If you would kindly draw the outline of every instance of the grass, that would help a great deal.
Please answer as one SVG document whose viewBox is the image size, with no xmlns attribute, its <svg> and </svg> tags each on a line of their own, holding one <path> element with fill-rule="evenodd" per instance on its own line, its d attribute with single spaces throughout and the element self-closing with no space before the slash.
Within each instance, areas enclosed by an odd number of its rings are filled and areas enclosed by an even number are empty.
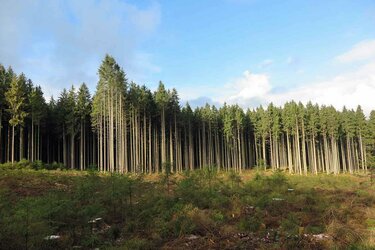
<svg viewBox="0 0 375 250">
<path fill-rule="evenodd" d="M 98 247 L 102 249 L 204 249 L 208 248 L 233 249 L 369 249 L 375 248 L 375 184 L 371 185 L 367 175 L 330 175 L 324 174 L 303 176 L 287 175 L 280 172 L 246 171 L 240 175 L 233 172 L 225 173 L 207 169 L 169 175 L 118 175 L 105 173 L 55 170 L 12 169 L 4 168 L 0 170 L 0 249 L 65 249 L 77 246 L 88 249 Z M 45 240 L 47 235 L 57 235 L 61 237 L 57 240 Z M 94 223 L 90 223 L 95 219 L 99 219 Z"/>
</svg>

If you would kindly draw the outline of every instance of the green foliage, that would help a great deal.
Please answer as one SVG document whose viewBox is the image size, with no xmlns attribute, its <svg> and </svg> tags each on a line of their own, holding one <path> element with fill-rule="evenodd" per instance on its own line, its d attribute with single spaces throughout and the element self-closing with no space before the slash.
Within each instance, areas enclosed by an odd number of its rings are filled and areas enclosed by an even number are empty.
<svg viewBox="0 0 375 250">
<path fill-rule="evenodd" d="M 297 176 L 286 176 L 281 172 L 275 172 L 270 175 L 266 172 L 259 172 L 251 179 L 242 183 L 239 174 L 218 172 L 215 168 L 205 168 L 199 171 L 188 171 L 183 176 L 169 175 L 173 180 L 169 185 L 169 192 L 165 191 L 166 185 L 164 175 L 155 180 L 145 181 L 143 176 L 111 174 L 102 174 L 96 171 L 79 172 L 71 171 L 57 172 L 26 170 L 3 170 L 4 175 L 0 175 L 0 184 L 8 183 L 6 188 L 0 189 L 0 248 L 24 249 L 27 243 L 28 249 L 70 249 L 74 244 L 86 248 L 109 248 L 117 246 L 123 249 L 151 249 L 160 248 L 170 243 L 181 241 L 180 246 L 188 241 L 182 241 L 190 237 L 207 238 L 217 234 L 216 242 L 220 242 L 223 235 L 236 246 L 240 246 L 238 234 L 251 234 L 252 239 L 257 239 L 260 248 L 267 246 L 266 241 L 272 241 L 273 246 L 280 248 L 314 248 L 313 242 L 307 242 L 303 235 L 331 233 L 344 239 L 347 245 L 355 247 L 365 245 L 357 236 L 361 230 L 372 227 L 374 222 L 370 219 L 364 220 L 363 204 L 369 207 L 373 200 L 371 190 L 351 192 L 356 201 L 352 203 L 345 200 L 349 192 L 344 189 L 349 187 L 356 188 L 349 177 L 341 177 L 333 180 L 331 176 L 309 176 L 304 178 Z M 46 235 L 63 235 L 63 238 L 55 242 L 43 240 Z M 359 231 L 352 225 L 353 221 L 364 224 Z M 88 222 L 101 217 L 102 224 L 93 224 Z M 345 243 L 334 240 L 337 247 Z M 312 189 L 315 185 L 323 189 L 319 191 Z M 7 241 L 7 246 L 1 245 Z M 201 242 L 197 239 L 191 241 Z"/>
<path fill-rule="evenodd" d="M 31 92 L 30 97 L 31 116 L 32 120 L 35 124 L 39 125 L 42 118 L 46 115 L 46 111 L 47 107 L 46 104 L 41 87 L 37 86 L 38 87 L 33 88 Z"/>
<path fill-rule="evenodd" d="M 26 81 L 25 77 L 22 73 L 20 76 L 13 76 L 10 86 L 9 90 L 5 93 L 5 97 L 7 101 L 9 106 L 9 110 L 8 110 L 11 115 L 11 119 L 9 121 L 10 125 L 14 127 L 18 125 L 23 124 L 24 120 L 27 115 L 24 108 L 25 108 L 25 98 L 26 100 L 25 94 L 26 96 L 25 87 Z"/>
<path fill-rule="evenodd" d="M 261 221 L 260 218 L 254 217 L 246 217 L 242 219 L 241 219 L 238 226 L 240 230 L 250 232 L 258 232 L 258 229 L 259 231 L 261 225 Z"/>
<path fill-rule="evenodd" d="M 30 162 L 24 159 L 19 162 L 14 163 L 8 162 L 1 164 L 0 165 L 0 169 L 7 170 L 25 169 L 30 169 L 31 167 L 31 166 Z"/>
<path fill-rule="evenodd" d="M 31 162 L 25 159 L 22 159 L 21 161 L 13 163 L 9 162 L 1 164 L 0 165 L 0 169 L 18 170 L 23 169 L 27 170 L 28 169 L 41 170 L 45 169 L 46 170 L 61 170 L 65 169 L 65 166 L 61 163 L 53 162 L 50 164 L 43 163 L 42 161 L 38 160 Z"/>
<path fill-rule="evenodd" d="M 188 172 L 186 177 L 177 183 L 176 192 L 177 196 L 185 203 L 190 203 L 199 208 L 212 208 L 219 207 L 228 202 L 228 198 L 223 193 L 226 186 L 222 185 L 222 181 L 218 178 L 217 171 L 213 168 L 204 168 L 203 170 L 199 170 L 192 172 Z"/>
<path fill-rule="evenodd" d="M 283 231 L 290 235 L 298 235 L 300 226 L 300 224 L 295 214 L 288 214 L 288 216 L 281 221 L 281 225 L 280 225 Z"/>
<path fill-rule="evenodd" d="M 43 162 L 39 160 L 37 160 L 31 163 L 31 167 L 36 170 L 40 170 L 45 168 Z"/>
<path fill-rule="evenodd" d="M 46 164 L 46 169 L 49 170 L 61 170 L 65 169 L 65 165 L 64 167 L 63 163 L 58 163 L 54 161 L 55 162 L 53 162 L 50 164 Z"/>
<path fill-rule="evenodd" d="M 239 186 L 242 182 L 240 175 L 236 172 L 232 170 L 229 173 L 228 178 L 231 183 L 232 190 L 235 186 L 239 187 Z"/>
<path fill-rule="evenodd" d="M 122 249 L 131 250 L 137 250 L 152 249 L 149 242 L 145 239 L 137 238 L 132 238 L 127 240 L 126 240 L 124 245 L 120 248 Z"/>
</svg>

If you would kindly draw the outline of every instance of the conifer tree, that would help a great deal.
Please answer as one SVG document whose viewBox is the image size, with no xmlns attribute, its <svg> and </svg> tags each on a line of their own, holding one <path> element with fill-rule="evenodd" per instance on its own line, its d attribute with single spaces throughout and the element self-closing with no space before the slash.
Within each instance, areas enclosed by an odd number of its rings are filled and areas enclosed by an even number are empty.
<svg viewBox="0 0 375 250">
<path fill-rule="evenodd" d="M 78 91 L 77 98 L 77 108 L 76 108 L 80 126 L 80 163 L 79 165 L 81 170 L 82 170 L 86 169 L 87 165 L 86 156 L 86 146 L 87 130 L 86 128 L 89 123 L 89 117 L 91 113 L 91 98 L 88 87 L 87 87 L 85 83 L 82 83 Z"/>
<path fill-rule="evenodd" d="M 15 134 L 15 127 L 22 125 L 27 114 L 24 110 L 25 100 L 25 96 L 24 89 L 25 79 L 22 74 L 19 76 L 13 76 L 12 82 L 11 82 L 9 90 L 5 93 L 5 97 L 8 103 L 9 107 L 9 112 L 11 116 L 9 123 L 12 127 L 12 133 L 11 158 L 11 162 L 14 163 L 15 149 L 15 144 L 14 140 Z"/>
<path fill-rule="evenodd" d="M 170 100 L 169 101 L 170 97 L 169 94 L 165 89 L 164 85 L 160 80 L 159 85 L 157 90 L 155 93 L 155 101 L 160 111 L 161 132 L 161 156 L 162 172 L 164 172 L 164 164 L 165 164 L 167 160 L 166 143 L 166 112 L 167 106 Z"/>
<path fill-rule="evenodd" d="M 46 105 L 42 90 L 40 86 L 36 86 L 36 87 L 32 89 L 30 96 L 31 116 L 31 161 L 38 160 L 39 160 L 39 153 L 38 155 L 39 150 L 35 150 L 40 148 L 40 126 L 42 118 L 45 116 L 46 112 Z M 36 128 L 37 132 L 37 136 L 34 132 Z"/>
</svg>

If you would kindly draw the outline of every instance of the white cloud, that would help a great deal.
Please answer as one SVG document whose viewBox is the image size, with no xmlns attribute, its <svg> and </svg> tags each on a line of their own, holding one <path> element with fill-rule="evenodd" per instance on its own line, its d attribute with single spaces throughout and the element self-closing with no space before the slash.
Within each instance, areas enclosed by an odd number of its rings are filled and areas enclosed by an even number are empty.
<svg viewBox="0 0 375 250">
<path fill-rule="evenodd" d="M 46 96 L 51 94 L 58 95 L 62 88 L 85 81 L 93 91 L 97 80 L 97 70 L 100 63 L 106 53 L 112 54 L 133 80 L 143 80 L 148 75 L 158 73 L 161 69 L 152 62 L 152 55 L 142 50 L 140 45 L 154 34 L 161 20 L 161 10 L 159 5 L 154 2 L 142 7 L 119 0 L 98 1 L 94 0 L 70 1 L 59 0 L 55 1 L 31 0 L 25 1 L 2 0 L 0 11 L 0 62 L 6 66 L 11 65 L 17 73 L 23 72 L 37 84 L 41 84 Z"/>
<path fill-rule="evenodd" d="M 237 103 L 245 108 L 250 107 L 255 107 L 261 104 L 266 105 L 272 102 L 278 105 L 282 105 L 286 102 L 291 100 L 300 101 L 306 104 L 309 101 L 323 105 L 332 105 L 338 109 L 340 109 L 344 106 L 355 109 L 360 104 L 367 115 L 371 110 L 375 109 L 375 59 L 368 61 L 357 68 L 357 69 L 338 74 L 334 77 L 305 84 L 300 87 L 279 92 L 273 91 L 272 86 L 267 75 L 263 74 L 256 74 L 245 71 L 242 77 L 234 80 L 225 85 L 223 92 L 218 92 L 217 97 L 213 99 L 223 104 L 225 102 L 233 104 Z M 355 48 L 361 47 L 362 42 L 355 46 Z M 351 50 L 346 54 L 351 56 Z"/>
<path fill-rule="evenodd" d="M 366 40 L 357 44 L 350 50 L 336 57 L 336 61 L 337 61 L 341 63 L 348 63 L 366 60 L 369 59 L 374 59 L 375 61 L 375 40 Z"/>
<path fill-rule="evenodd" d="M 281 105 L 290 100 L 300 101 L 304 103 L 311 101 L 319 104 L 332 105 L 339 109 L 345 106 L 349 108 L 356 108 L 357 105 L 361 105 L 364 110 L 367 114 L 373 109 L 375 108 L 375 104 L 373 100 L 375 95 L 375 62 L 363 66 L 356 71 L 340 74 L 330 79 L 309 84 L 281 93 L 275 94 L 270 92 L 265 95 L 263 100 L 268 103 L 272 101 L 277 104 Z"/>
<path fill-rule="evenodd" d="M 226 102 L 232 104 L 236 103 L 240 105 L 245 106 L 251 103 L 258 102 L 258 98 L 260 98 L 268 94 L 271 90 L 271 86 L 269 82 L 269 77 L 265 74 L 256 74 L 249 72 L 251 71 L 246 70 L 241 77 L 233 80 L 225 85 L 221 93 L 219 93 L 219 97 L 214 100 L 222 103 Z"/>
</svg>

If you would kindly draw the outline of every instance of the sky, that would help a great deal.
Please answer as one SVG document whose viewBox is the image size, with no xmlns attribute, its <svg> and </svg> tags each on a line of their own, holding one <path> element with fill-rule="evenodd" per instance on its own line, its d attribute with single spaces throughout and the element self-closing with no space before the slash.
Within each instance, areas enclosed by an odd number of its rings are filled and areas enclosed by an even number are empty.
<svg viewBox="0 0 375 250">
<path fill-rule="evenodd" d="M 266 0 L 204 0 L 200 1 L 112 0 L 49 1 L 45 0 L 0 0 L 0 63 L 7 67 L 11 65 L 17 73 L 22 72 L 36 84 L 41 86 L 47 99 L 52 95 L 57 98 L 63 88 L 77 87 L 84 81 L 94 93 L 98 79 L 97 71 L 106 53 L 112 55 L 123 68 L 128 79 L 155 90 L 160 80 L 169 88 L 177 88 L 182 104 L 188 101 L 192 106 L 203 105 L 207 102 L 219 106 L 224 103 L 237 104 L 247 109 L 272 103 L 279 105 L 291 100 L 306 102 L 310 101 L 323 105 L 332 105 L 339 109 L 345 106 L 352 109 L 360 104 L 367 114 L 375 108 L 375 0 L 296 0 L 292 1 Z"/>
</svg>

